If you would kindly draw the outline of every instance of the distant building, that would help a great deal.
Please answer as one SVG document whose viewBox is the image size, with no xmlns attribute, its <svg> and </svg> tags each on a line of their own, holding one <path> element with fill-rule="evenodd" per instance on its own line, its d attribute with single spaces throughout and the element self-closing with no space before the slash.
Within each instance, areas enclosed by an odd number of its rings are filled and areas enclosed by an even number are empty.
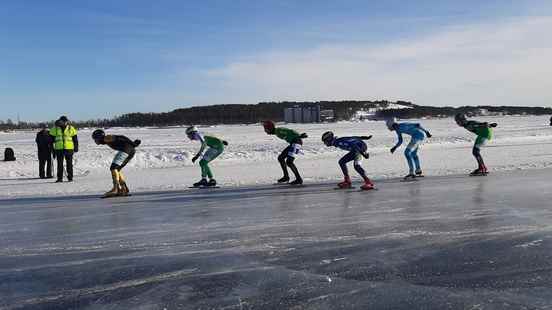
<svg viewBox="0 0 552 310">
<path fill-rule="evenodd" d="M 288 123 L 317 123 L 321 121 L 321 111 L 319 105 L 315 105 L 311 106 L 296 106 L 284 109 L 284 121 Z"/>
<path fill-rule="evenodd" d="M 334 110 L 328 109 L 326 110 L 321 110 L 320 113 L 320 118 L 322 122 L 331 122 L 335 121 L 335 115 Z"/>
</svg>

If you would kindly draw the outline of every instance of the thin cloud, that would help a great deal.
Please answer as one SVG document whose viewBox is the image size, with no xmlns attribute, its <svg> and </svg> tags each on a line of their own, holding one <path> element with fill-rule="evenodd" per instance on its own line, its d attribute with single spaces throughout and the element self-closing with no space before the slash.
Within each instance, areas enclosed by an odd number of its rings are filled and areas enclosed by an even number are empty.
<svg viewBox="0 0 552 310">
<path fill-rule="evenodd" d="M 552 67 L 550 60 L 552 41 L 548 33 L 552 26 L 552 16 L 513 19 L 499 22 L 449 27 L 440 32 L 418 38 L 392 42 L 378 46 L 358 44 L 325 45 L 310 50 L 296 51 L 276 51 L 253 56 L 207 72 L 207 77 L 220 82 L 220 91 L 233 98 L 241 98 L 245 101 L 274 100 L 375 99 L 407 99 L 421 104 L 440 105 L 486 104 L 495 105 L 552 105 L 551 82 Z"/>
</svg>

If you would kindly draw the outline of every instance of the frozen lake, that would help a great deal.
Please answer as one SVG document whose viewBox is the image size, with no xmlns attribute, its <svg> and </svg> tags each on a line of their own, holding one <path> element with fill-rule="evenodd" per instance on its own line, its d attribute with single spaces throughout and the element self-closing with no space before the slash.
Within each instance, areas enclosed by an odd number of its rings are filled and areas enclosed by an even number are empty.
<svg viewBox="0 0 552 310">
<path fill-rule="evenodd" d="M 416 309 L 550 309 L 552 305 L 552 199 L 551 169 L 536 169 L 495 173 L 487 177 L 469 177 L 462 175 L 428 177 L 417 182 L 405 183 L 390 179 L 377 181 L 378 192 L 336 191 L 333 183 L 312 183 L 300 188 L 259 185 L 217 189 L 138 193 L 131 197 L 102 200 L 93 195 L 56 198 L 28 198 L 0 201 L 0 309 Z"/>
</svg>

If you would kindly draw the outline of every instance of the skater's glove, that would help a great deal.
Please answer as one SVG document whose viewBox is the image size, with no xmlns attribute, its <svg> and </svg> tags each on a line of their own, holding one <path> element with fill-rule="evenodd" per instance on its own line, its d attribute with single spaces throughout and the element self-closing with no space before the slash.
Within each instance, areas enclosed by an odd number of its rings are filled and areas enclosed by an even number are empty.
<svg viewBox="0 0 552 310">
<path fill-rule="evenodd" d="M 228 146 L 228 142 L 226 141 L 221 142 L 224 144 L 222 145 Z"/>
<path fill-rule="evenodd" d="M 489 126 L 495 128 L 493 127 L 497 127 L 497 123 L 491 123 Z"/>
<path fill-rule="evenodd" d="M 369 153 L 368 152 L 364 152 L 362 153 L 361 153 L 364 158 L 367 159 L 369 158 Z"/>
<path fill-rule="evenodd" d="M 395 152 L 396 148 L 394 147 L 390 149 L 390 152 L 393 154 Z"/>
<path fill-rule="evenodd" d="M 431 138 L 432 136 L 430 132 L 426 132 L 426 134 L 427 138 Z"/>
<path fill-rule="evenodd" d="M 198 155 L 194 156 L 192 159 L 192 163 L 195 163 L 199 157 Z"/>
<path fill-rule="evenodd" d="M 299 137 L 303 139 L 306 138 L 308 138 L 308 135 L 306 133 L 302 133 Z"/>
</svg>

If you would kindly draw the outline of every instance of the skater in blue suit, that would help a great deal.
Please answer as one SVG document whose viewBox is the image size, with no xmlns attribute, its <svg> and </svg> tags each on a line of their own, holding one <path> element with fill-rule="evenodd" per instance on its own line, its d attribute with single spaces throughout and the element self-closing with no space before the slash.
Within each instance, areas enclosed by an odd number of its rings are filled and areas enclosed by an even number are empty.
<svg viewBox="0 0 552 310">
<path fill-rule="evenodd" d="M 348 172 L 347 165 L 350 161 L 354 161 L 354 168 L 364 180 L 364 184 L 360 188 L 366 190 L 374 189 L 374 185 L 366 175 L 365 170 L 362 168 L 361 163 L 363 158 L 368 158 L 367 147 L 366 143 L 362 140 L 367 140 L 371 138 L 371 136 L 365 136 L 339 137 L 334 136 L 333 132 L 329 131 L 322 134 L 322 140 L 326 146 L 333 146 L 349 152 L 339 160 L 339 164 L 342 170 L 344 177 L 344 181 L 338 184 L 338 188 L 352 188 L 352 183 Z"/>
<path fill-rule="evenodd" d="M 409 174 L 403 178 L 406 180 L 411 180 L 417 177 L 423 177 L 423 173 L 420 164 L 418 153 L 419 146 L 423 143 L 425 137 L 430 138 L 431 136 L 430 132 L 424 128 L 418 123 L 397 123 L 394 118 L 388 118 L 386 121 L 387 128 L 391 131 L 395 131 L 398 137 L 398 141 L 396 145 L 390 149 L 391 153 L 394 153 L 397 148 L 403 143 L 403 139 L 402 134 L 406 134 L 411 136 L 411 139 L 404 152 L 409 168 Z"/>
</svg>

